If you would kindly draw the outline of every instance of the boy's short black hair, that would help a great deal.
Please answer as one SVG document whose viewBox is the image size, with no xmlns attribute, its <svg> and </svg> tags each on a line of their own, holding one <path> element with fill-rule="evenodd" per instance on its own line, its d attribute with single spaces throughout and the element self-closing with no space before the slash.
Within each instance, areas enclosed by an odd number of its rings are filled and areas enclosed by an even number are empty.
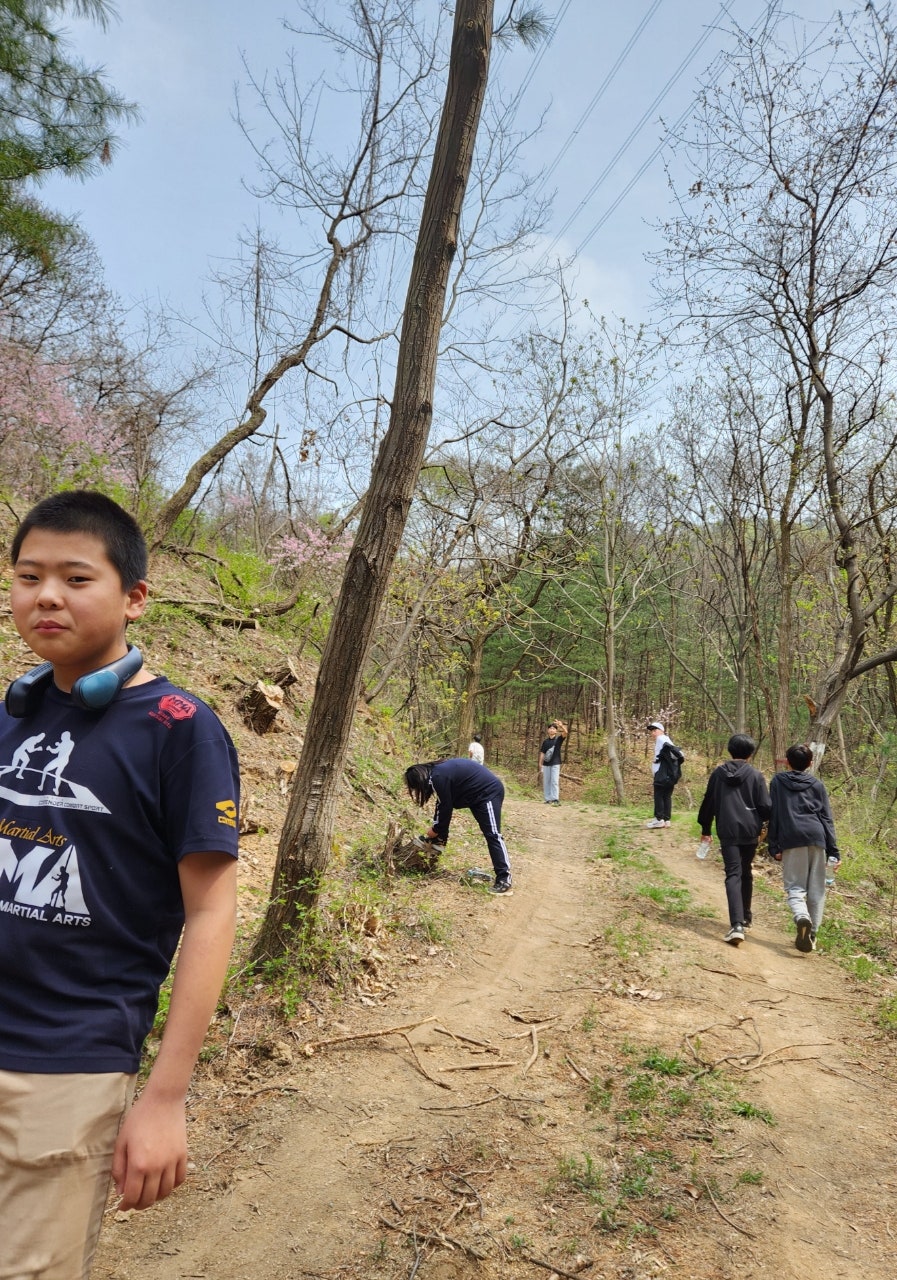
<svg viewBox="0 0 897 1280">
<path fill-rule="evenodd" d="M 792 769 L 800 771 L 806 770 L 810 765 L 813 759 L 813 753 L 810 747 L 806 744 L 795 744 L 786 749 L 786 758 Z"/>
<path fill-rule="evenodd" d="M 118 573 L 125 590 L 130 590 L 147 576 L 147 546 L 142 532 L 135 519 L 117 503 L 99 492 L 88 490 L 70 490 L 51 495 L 35 505 L 22 520 L 11 545 L 10 558 L 14 566 L 18 560 L 24 539 L 34 528 L 60 533 L 83 533 L 97 537 L 103 544 L 108 558 Z"/>
<path fill-rule="evenodd" d="M 745 734 L 738 733 L 732 735 L 729 740 L 727 745 L 727 749 L 731 757 L 735 759 L 745 760 L 750 758 L 755 752 L 756 748 L 756 744 L 752 738 Z"/>
</svg>

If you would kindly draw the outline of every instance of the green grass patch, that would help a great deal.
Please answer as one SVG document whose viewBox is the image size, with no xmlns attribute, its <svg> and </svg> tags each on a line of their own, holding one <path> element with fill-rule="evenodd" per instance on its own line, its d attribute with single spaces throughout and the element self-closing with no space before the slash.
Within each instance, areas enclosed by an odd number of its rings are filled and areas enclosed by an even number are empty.
<svg viewBox="0 0 897 1280">
<path fill-rule="evenodd" d="M 897 994 L 880 1001 L 876 1009 L 875 1020 L 877 1026 L 888 1035 L 897 1037 Z"/>
<path fill-rule="evenodd" d="M 731 1105 L 731 1111 L 735 1114 L 747 1119 L 756 1119 L 769 1126 L 775 1126 L 775 1121 L 770 1111 L 757 1107 L 748 1101 L 737 1099 Z"/>
</svg>

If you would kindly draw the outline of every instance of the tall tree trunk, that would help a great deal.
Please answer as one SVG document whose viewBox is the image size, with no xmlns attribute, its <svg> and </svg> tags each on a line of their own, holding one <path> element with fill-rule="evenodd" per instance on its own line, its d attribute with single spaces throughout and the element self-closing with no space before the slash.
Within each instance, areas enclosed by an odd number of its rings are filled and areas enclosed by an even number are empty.
<svg viewBox="0 0 897 1280">
<path fill-rule="evenodd" d="M 789 743 L 788 736 L 791 708 L 791 679 L 794 661 L 794 651 L 792 597 L 793 571 L 791 561 L 791 529 L 790 518 L 780 520 L 779 569 L 778 579 L 779 601 L 776 669 L 777 685 L 774 719 L 771 726 L 773 753 L 776 768 L 784 764 L 784 755 Z"/>
<path fill-rule="evenodd" d="M 619 758 L 615 683 L 616 679 L 616 625 L 615 610 L 612 601 L 608 611 L 604 637 L 606 675 L 607 682 L 606 701 L 607 735 L 607 755 L 618 803 L 624 806 L 626 802 L 625 786 Z"/>
<path fill-rule="evenodd" d="M 457 734 L 457 755 L 463 756 L 467 755 L 467 748 L 475 728 L 475 718 L 476 702 L 481 683 L 484 651 L 488 633 L 474 633 L 471 643 L 465 680 L 465 686 L 461 701 Z"/>
<path fill-rule="evenodd" d="M 336 804 L 367 655 L 420 472 L 431 421 L 441 317 L 487 81 L 493 22 L 493 0 L 457 0 L 447 87 L 407 293 L 389 425 L 375 461 L 360 526 L 349 558 L 318 674 L 303 747 L 278 850 L 270 903 L 251 957 L 255 963 L 288 953 L 300 938 L 308 909 L 315 904 L 330 852 Z"/>
</svg>

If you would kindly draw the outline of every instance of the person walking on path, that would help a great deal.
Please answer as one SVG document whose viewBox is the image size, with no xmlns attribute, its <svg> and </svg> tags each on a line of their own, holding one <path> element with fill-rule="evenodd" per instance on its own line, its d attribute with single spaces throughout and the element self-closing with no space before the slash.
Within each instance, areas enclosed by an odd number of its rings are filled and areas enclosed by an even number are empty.
<svg viewBox="0 0 897 1280">
<path fill-rule="evenodd" d="M 482 765 L 484 764 L 484 750 L 481 735 L 474 734 L 468 748 L 468 758 Z"/>
<path fill-rule="evenodd" d="M 559 784 L 561 765 L 562 745 L 567 736 L 567 728 L 561 720 L 553 720 L 548 727 L 546 736 L 541 745 L 539 755 L 539 772 L 542 783 L 544 803 L 559 805 Z"/>
<path fill-rule="evenodd" d="M 684 759 L 683 754 L 666 734 L 664 725 L 658 721 L 653 721 L 646 725 L 654 740 L 654 756 L 652 765 L 653 783 L 654 817 L 645 824 L 650 829 L 670 828 L 671 824 L 671 807 L 673 790 L 681 775 L 681 765 Z"/>
<path fill-rule="evenodd" d="M 501 813 L 505 790 L 502 781 L 484 765 L 466 758 L 452 758 L 436 762 L 415 764 L 406 769 L 404 777 L 411 798 L 422 808 L 435 793 L 436 806 L 432 823 L 426 835 L 415 840 L 419 847 L 442 851 L 447 843 L 452 816 L 455 808 L 468 808 L 476 820 L 485 839 L 494 870 L 495 880 L 489 891 L 498 894 L 509 894 L 512 890 L 511 872 L 507 848 L 501 833 Z"/>
<path fill-rule="evenodd" d="M 812 749 L 807 744 L 794 744 L 786 750 L 787 770 L 774 775 L 770 785 L 771 810 L 768 833 L 769 856 L 781 862 L 785 895 L 796 925 L 795 947 L 805 953 L 815 951 L 817 934 L 823 918 L 826 895 L 826 859 L 835 859 L 830 869 L 835 870 L 840 862 L 829 798 L 824 784 L 808 771 L 813 761 Z"/>
<path fill-rule="evenodd" d="M 752 924 L 753 861 L 762 827 L 770 817 L 769 791 L 763 775 L 749 763 L 757 746 L 746 734 L 735 734 L 729 740 L 727 748 L 732 759 L 712 770 L 698 814 L 703 843 L 710 844 L 712 826 L 715 821 L 725 869 L 725 885 L 730 926 L 724 940 L 737 947 L 744 939 L 744 932 Z"/>
</svg>

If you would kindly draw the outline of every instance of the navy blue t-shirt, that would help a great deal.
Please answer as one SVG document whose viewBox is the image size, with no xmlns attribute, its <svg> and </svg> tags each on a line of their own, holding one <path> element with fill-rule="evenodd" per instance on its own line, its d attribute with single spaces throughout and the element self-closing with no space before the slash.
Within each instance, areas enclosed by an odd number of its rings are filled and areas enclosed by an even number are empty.
<svg viewBox="0 0 897 1280">
<path fill-rule="evenodd" d="M 185 920 L 177 866 L 184 854 L 219 851 L 237 857 L 239 786 L 236 752 L 225 728 L 207 705 L 161 677 L 123 690 L 104 712 L 89 712 L 75 705 L 70 696 L 51 686 L 34 716 L 14 720 L 0 706 L 0 1070 L 47 1073 L 137 1071 L 141 1049 L 155 1014 L 159 988 L 167 974 Z"/>
</svg>

